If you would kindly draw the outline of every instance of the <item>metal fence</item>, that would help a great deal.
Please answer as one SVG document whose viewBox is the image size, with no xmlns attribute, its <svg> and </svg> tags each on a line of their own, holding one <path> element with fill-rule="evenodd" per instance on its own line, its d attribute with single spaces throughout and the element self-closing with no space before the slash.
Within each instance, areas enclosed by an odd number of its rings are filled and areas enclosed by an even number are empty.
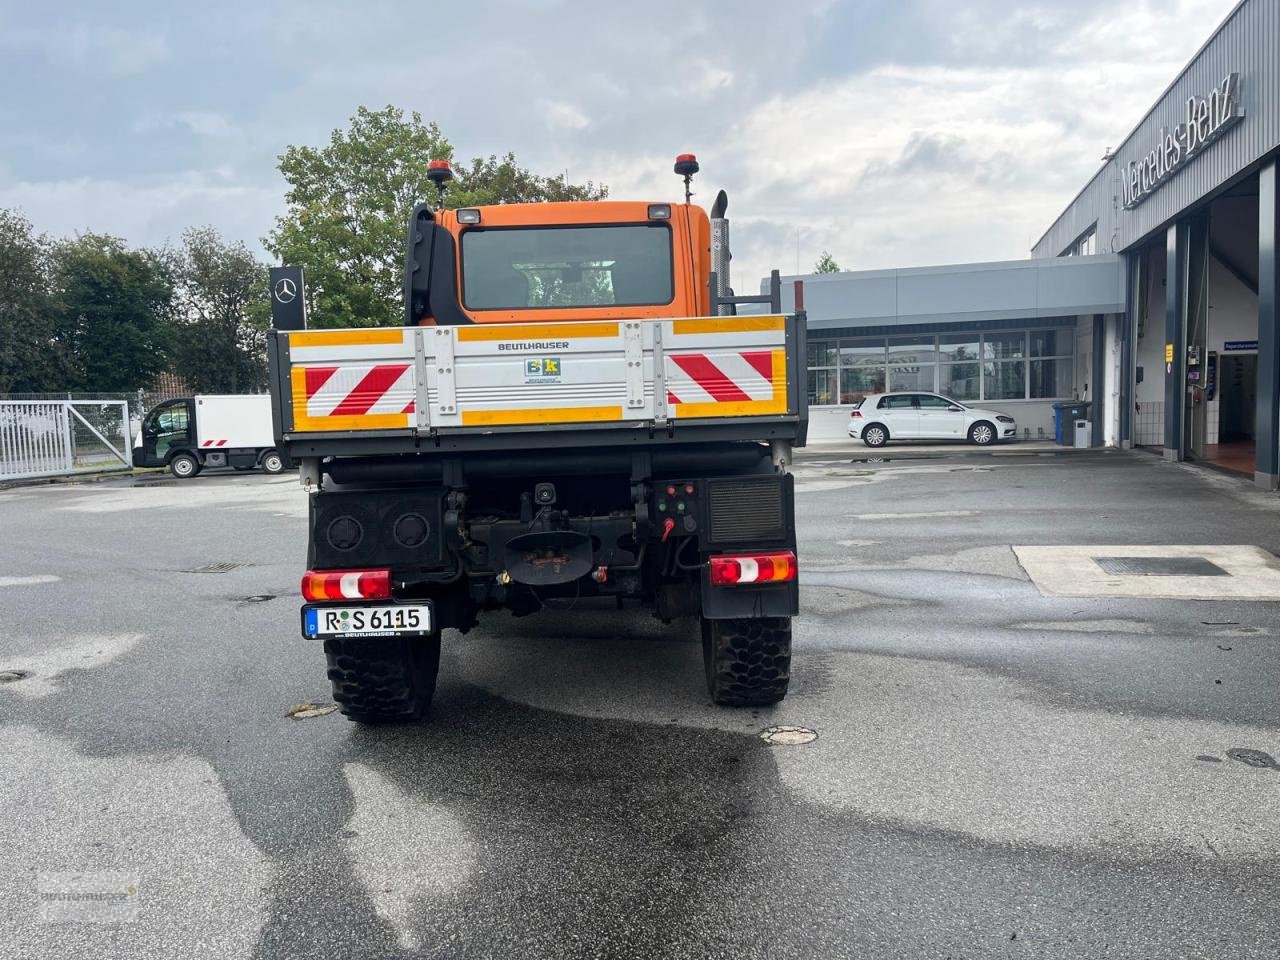
<svg viewBox="0 0 1280 960">
<path fill-rule="evenodd" d="M 121 399 L 66 399 L 22 400 L 0 399 L 0 482 L 4 481 L 132 469 L 132 433 L 128 400 Z"/>
</svg>

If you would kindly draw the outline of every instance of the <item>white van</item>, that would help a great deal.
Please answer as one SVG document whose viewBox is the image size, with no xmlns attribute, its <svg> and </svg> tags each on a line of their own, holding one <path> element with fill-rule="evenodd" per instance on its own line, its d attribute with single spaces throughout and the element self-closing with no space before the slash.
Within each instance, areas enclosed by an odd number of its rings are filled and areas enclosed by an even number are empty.
<svg viewBox="0 0 1280 960">
<path fill-rule="evenodd" d="M 170 400 L 156 406 L 145 415 L 134 446 L 134 463 L 138 466 L 168 466 L 174 476 L 183 479 L 193 477 L 206 467 L 231 467 L 241 471 L 259 467 L 270 474 L 281 473 L 290 465 L 275 447 L 270 394 L 255 395 L 200 395 Z"/>
</svg>

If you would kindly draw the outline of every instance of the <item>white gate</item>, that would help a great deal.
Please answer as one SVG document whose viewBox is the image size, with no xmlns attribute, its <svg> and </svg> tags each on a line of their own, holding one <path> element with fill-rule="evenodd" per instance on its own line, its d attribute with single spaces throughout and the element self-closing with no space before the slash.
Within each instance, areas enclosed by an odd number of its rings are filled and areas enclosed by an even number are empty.
<svg viewBox="0 0 1280 960">
<path fill-rule="evenodd" d="M 115 400 L 0 400 L 0 481 L 4 481 L 132 469 L 132 447 L 128 402 Z"/>
</svg>

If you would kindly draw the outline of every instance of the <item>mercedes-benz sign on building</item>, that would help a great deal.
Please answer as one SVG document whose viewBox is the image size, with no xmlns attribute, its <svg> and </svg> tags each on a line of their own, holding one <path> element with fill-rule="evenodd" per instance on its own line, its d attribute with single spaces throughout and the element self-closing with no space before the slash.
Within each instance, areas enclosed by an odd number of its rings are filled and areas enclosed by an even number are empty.
<svg viewBox="0 0 1280 960">
<path fill-rule="evenodd" d="M 1051 433 L 1054 401 L 1088 400 L 1093 444 L 1159 448 L 1169 459 L 1213 462 L 1254 475 L 1258 484 L 1275 489 L 1280 481 L 1280 331 L 1277 327 L 1280 123 L 1280 4 L 1273 0 L 1242 0 L 1035 245 L 1031 260 L 803 276 L 809 322 L 809 392 L 813 439 L 842 437 L 851 403 L 860 395 L 888 389 L 932 390 L 1010 412 L 1033 437 Z"/>
</svg>

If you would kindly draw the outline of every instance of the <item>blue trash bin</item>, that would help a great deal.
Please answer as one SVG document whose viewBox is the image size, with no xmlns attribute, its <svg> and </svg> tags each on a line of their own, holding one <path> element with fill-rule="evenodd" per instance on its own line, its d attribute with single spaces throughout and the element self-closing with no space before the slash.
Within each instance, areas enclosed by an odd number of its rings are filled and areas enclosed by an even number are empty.
<svg viewBox="0 0 1280 960">
<path fill-rule="evenodd" d="M 1087 419 L 1091 401 L 1071 401 L 1054 403 L 1055 443 L 1064 446 L 1074 446 L 1074 422 L 1079 419 Z"/>
</svg>

